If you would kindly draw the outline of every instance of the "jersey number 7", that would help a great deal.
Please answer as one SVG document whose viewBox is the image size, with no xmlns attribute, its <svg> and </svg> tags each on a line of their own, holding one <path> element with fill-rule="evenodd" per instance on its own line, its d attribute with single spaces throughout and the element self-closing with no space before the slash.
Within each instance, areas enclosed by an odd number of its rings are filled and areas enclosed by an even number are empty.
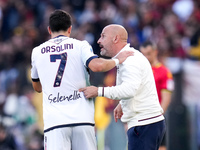
<svg viewBox="0 0 200 150">
<path fill-rule="evenodd" d="M 58 87 L 60 86 L 63 75 L 65 68 L 67 60 L 67 53 L 61 53 L 63 54 L 58 54 L 50 55 L 50 62 L 56 62 L 57 59 L 60 59 L 61 60 L 60 63 L 56 76 L 54 83 L 54 87 Z"/>
</svg>

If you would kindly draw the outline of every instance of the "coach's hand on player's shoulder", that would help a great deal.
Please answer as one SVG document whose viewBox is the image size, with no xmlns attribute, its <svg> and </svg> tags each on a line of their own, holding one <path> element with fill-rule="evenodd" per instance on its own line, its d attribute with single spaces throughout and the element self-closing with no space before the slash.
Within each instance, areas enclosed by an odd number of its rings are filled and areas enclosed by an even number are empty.
<svg viewBox="0 0 200 150">
<path fill-rule="evenodd" d="M 135 55 L 134 54 L 134 52 L 129 50 L 121 52 L 117 55 L 116 59 L 117 58 L 119 60 L 119 64 L 123 63 L 126 59 L 127 57 Z"/>
<path fill-rule="evenodd" d="M 89 86 L 87 87 L 86 87 L 79 89 L 79 92 L 83 92 L 86 98 L 91 98 L 99 96 L 98 95 L 98 88 L 94 86 Z"/>
</svg>

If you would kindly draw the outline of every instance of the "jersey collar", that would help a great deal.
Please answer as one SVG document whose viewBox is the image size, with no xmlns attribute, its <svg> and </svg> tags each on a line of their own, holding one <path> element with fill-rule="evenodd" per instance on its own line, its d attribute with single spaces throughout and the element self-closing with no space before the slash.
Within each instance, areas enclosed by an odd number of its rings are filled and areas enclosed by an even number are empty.
<svg viewBox="0 0 200 150">
<path fill-rule="evenodd" d="M 61 37 L 68 37 L 64 35 L 59 35 L 53 38 L 53 39 Z"/>
</svg>

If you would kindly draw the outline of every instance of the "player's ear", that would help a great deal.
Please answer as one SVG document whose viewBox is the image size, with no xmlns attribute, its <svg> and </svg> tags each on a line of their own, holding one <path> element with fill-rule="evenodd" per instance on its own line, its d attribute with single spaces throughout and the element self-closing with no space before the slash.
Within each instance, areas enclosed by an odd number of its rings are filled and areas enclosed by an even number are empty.
<svg viewBox="0 0 200 150">
<path fill-rule="evenodd" d="M 72 28 L 72 27 L 71 25 L 68 29 L 68 33 L 70 36 Z"/>
<path fill-rule="evenodd" d="M 48 25 L 47 29 L 49 34 L 51 35 L 52 33 L 50 27 Z"/>
</svg>

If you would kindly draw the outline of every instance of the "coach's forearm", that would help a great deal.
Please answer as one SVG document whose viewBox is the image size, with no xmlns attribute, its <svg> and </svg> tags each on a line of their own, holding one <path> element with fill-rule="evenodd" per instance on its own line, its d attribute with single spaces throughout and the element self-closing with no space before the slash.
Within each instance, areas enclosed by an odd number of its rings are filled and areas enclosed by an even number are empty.
<svg viewBox="0 0 200 150">
<path fill-rule="evenodd" d="M 109 87 L 99 87 L 98 90 L 98 96 L 103 96 L 108 98 L 111 99 L 115 100 L 128 99 L 132 97 L 134 97 L 135 93 L 136 93 L 136 89 L 135 89 L 133 84 L 129 83 L 123 83 L 123 84 L 115 86 Z"/>
</svg>

